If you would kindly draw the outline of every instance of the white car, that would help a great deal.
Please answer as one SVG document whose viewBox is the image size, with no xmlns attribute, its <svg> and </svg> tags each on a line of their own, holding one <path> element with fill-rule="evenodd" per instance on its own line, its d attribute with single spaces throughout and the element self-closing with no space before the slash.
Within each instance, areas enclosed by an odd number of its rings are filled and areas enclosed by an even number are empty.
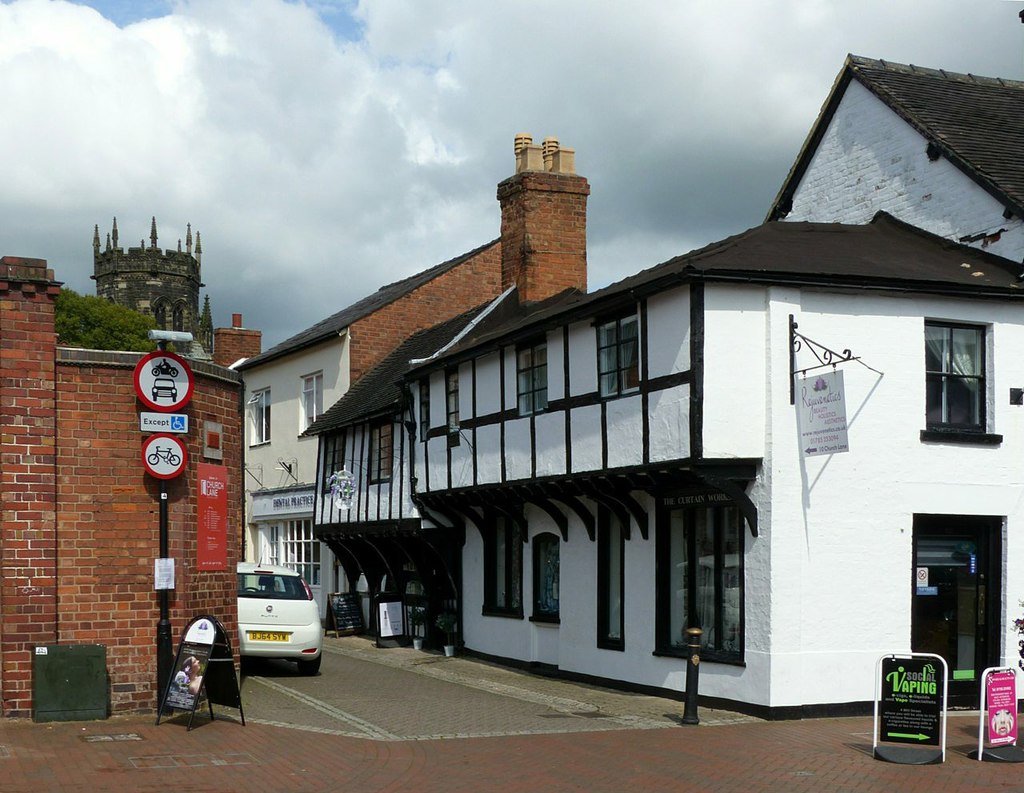
<svg viewBox="0 0 1024 793">
<path fill-rule="evenodd" d="M 238 585 L 238 625 L 241 657 L 248 657 L 289 659 L 297 662 L 299 672 L 305 675 L 316 675 L 320 669 L 324 630 L 321 624 L 318 607 L 307 584 L 297 572 L 282 566 L 248 563 L 239 563 L 237 567 Z"/>
</svg>

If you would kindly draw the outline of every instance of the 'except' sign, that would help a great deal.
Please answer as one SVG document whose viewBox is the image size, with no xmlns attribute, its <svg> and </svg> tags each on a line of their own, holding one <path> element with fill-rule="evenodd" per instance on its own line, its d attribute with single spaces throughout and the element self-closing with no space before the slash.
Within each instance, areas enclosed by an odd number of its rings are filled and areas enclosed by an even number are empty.
<svg viewBox="0 0 1024 793">
<path fill-rule="evenodd" d="M 188 414 L 140 412 L 140 430 L 146 432 L 188 433 L 189 429 Z"/>
</svg>

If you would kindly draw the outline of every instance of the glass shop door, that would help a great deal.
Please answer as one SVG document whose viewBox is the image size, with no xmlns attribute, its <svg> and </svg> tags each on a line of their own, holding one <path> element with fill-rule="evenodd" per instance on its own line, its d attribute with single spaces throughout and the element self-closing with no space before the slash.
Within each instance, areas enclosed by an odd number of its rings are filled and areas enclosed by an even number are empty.
<svg viewBox="0 0 1024 793">
<path fill-rule="evenodd" d="M 980 678 L 984 669 L 998 663 L 999 633 L 1001 518 L 980 517 L 914 515 L 914 570 L 912 620 L 912 648 L 914 652 L 934 653 L 945 658 L 949 668 L 949 707 L 978 708 Z"/>
</svg>

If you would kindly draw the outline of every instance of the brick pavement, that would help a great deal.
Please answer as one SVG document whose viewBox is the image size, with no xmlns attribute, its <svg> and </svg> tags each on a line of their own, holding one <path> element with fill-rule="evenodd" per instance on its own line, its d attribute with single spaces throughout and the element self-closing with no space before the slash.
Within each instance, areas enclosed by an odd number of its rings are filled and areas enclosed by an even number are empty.
<svg viewBox="0 0 1024 793">
<path fill-rule="evenodd" d="M 419 739 L 353 737 L 325 730 L 257 723 L 246 710 L 247 726 L 237 723 L 237 711 L 216 707 L 217 721 L 196 718 L 197 727 L 187 733 L 181 716 L 156 725 L 151 717 L 115 717 L 104 721 L 37 724 L 27 720 L 0 720 L 0 791 L 184 790 L 193 791 L 557 791 L 785 791 L 791 793 L 898 791 L 1024 791 L 1024 765 L 981 763 L 966 758 L 976 739 L 976 714 L 951 715 L 947 759 L 943 765 L 916 767 L 890 765 L 871 758 L 871 717 L 770 722 L 701 710 L 700 726 L 681 726 L 674 719 L 680 703 L 563 683 L 465 659 L 447 659 L 405 650 L 376 651 L 366 641 L 330 641 L 328 651 L 335 660 L 372 665 L 380 683 L 408 693 L 429 683 L 446 686 L 444 699 L 408 710 L 423 720 L 408 727 Z M 577 725 L 573 730 L 503 735 L 502 701 L 510 714 L 525 703 L 539 715 L 559 711 Z M 491 737 L 426 738 L 436 724 L 464 718 L 456 706 L 462 696 L 477 703 L 490 721 Z M 647 728 L 608 726 L 606 720 L 577 716 L 580 707 L 603 708 L 613 719 L 631 716 Z M 447 733 L 459 733 L 459 724 L 447 724 Z M 363 676 L 351 685 L 367 686 Z"/>
</svg>

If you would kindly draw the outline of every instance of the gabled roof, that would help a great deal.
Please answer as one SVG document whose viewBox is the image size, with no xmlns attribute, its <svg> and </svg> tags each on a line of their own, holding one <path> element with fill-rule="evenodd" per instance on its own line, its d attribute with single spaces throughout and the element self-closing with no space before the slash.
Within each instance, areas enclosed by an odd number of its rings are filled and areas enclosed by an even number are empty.
<svg viewBox="0 0 1024 793">
<path fill-rule="evenodd" d="M 486 306 L 479 306 L 459 316 L 412 335 L 350 387 L 346 393 L 305 431 L 303 435 L 317 435 L 334 431 L 355 422 L 395 412 L 401 404 L 403 396 L 401 386 L 402 377 L 409 368 L 409 362 L 413 359 L 429 356 L 450 342 L 470 323 L 485 310 Z"/>
<path fill-rule="evenodd" d="M 970 298 L 1024 299 L 1021 267 L 1002 257 L 940 237 L 880 212 L 865 225 L 799 222 L 769 222 L 655 266 L 592 293 L 566 292 L 548 301 L 527 306 L 499 326 L 491 326 L 468 336 L 444 355 L 442 363 L 478 354 L 480 350 L 574 321 L 594 317 L 634 304 L 639 297 L 689 282 L 719 282 L 931 294 Z"/>
<path fill-rule="evenodd" d="M 475 249 L 405 279 L 382 287 L 377 291 L 269 349 L 238 364 L 236 368 L 243 371 L 336 337 L 354 322 L 411 293 L 420 287 L 491 247 L 500 243 L 500 240 L 494 240 Z"/>
<path fill-rule="evenodd" d="M 935 151 L 948 159 L 985 190 L 1019 216 L 1024 216 L 1024 160 L 1020 155 L 1024 148 L 1024 82 L 949 72 L 849 55 L 813 127 L 768 214 L 768 221 L 785 217 L 791 206 L 793 196 L 851 80 L 858 81 L 929 141 Z"/>
</svg>

